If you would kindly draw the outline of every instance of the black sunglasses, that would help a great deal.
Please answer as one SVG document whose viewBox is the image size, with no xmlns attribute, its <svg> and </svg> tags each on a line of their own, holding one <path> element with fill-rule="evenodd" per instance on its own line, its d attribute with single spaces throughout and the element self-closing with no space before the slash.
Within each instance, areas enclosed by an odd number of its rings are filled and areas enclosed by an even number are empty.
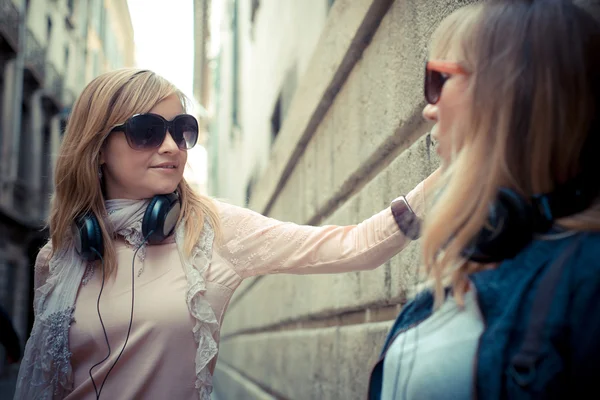
<svg viewBox="0 0 600 400">
<path fill-rule="evenodd" d="M 115 127 L 109 132 L 124 132 L 128 143 L 131 148 L 135 150 L 155 149 L 161 146 L 165 138 L 168 131 L 179 148 L 183 150 L 188 150 L 194 147 L 197 141 L 199 129 L 196 118 L 188 114 L 183 114 L 176 116 L 173 120 L 169 121 L 157 114 L 148 113 L 146 114 L 137 114 L 128 119 L 124 124 Z"/>
<path fill-rule="evenodd" d="M 466 74 L 466 71 L 457 63 L 445 61 L 427 61 L 425 69 L 425 75 L 424 90 L 425 98 L 429 104 L 435 104 L 439 101 L 442 91 L 444 85 L 451 75 L 458 74 Z"/>
</svg>

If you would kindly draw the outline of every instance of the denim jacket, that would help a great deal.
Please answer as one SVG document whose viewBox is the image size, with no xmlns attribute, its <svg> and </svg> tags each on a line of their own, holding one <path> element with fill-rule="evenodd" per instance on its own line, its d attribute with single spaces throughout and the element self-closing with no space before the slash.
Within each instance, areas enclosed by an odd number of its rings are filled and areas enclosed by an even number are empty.
<svg viewBox="0 0 600 400">
<path fill-rule="evenodd" d="M 474 368 L 473 399 L 505 399 L 600 398 L 600 233 L 578 233 L 565 238 L 552 240 L 536 240 L 514 258 L 503 262 L 495 269 L 487 270 L 471 275 L 470 279 L 476 288 L 478 303 L 486 326 L 480 338 Z M 433 298 L 431 292 L 422 292 L 405 306 L 391 329 L 380 357 L 371 374 L 368 399 L 381 399 L 383 380 L 383 362 L 386 352 L 398 334 L 420 323 L 432 314 Z"/>
</svg>

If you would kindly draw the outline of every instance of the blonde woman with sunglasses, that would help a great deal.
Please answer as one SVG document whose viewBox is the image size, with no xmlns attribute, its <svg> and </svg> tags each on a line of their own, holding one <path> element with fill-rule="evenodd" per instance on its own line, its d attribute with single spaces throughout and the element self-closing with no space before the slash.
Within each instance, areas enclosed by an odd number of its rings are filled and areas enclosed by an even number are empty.
<svg viewBox="0 0 600 400">
<path fill-rule="evenodd" d="M 199 126 L 194 117 L 186 114 L 184 96 L 173 85 L 150 71 L 126 69 L 107 73 L 93 80 L 77 99 L 68 123 L 56 167 L 55 191 L 49 224 L 51 240 L 38 254 L 35 270 L 35 322 L 20 369 L 15 399 L 174 399 L 208 399 L 212 390 L 212 374 L 217 360 L 220 326 L 229 301 L 242 280 L 252 276 L 280 273 L 339 273 L 375 268 L 394 256 L 418 235 L 417 218 L 423 214 L 425 193 L 435 174 L 404 197 L 397 198 L 391 206 L 358 225 L 313 227 L 281 222 L 195 193 L 182 177 L 188 150 L 196 144 Z"/>
<path fill-rule="evenodd" d="M 600 398 L 600 239 L 600 159 L 597 154 L 600 148 L 600 4 L 596 1 L 574 3 L 567 0 L 491 0 L 464 7 L 445 18 L 433 36 L 430 57 L 425 73 L 425 118 L 436 123 L 433 130 L 444 165 L 441 187 L 424 227 L 422 247 L 427 284 L 403 309 L 393 326 L 370 378 L 369 399 L 531 399 Z"/>
</svg>

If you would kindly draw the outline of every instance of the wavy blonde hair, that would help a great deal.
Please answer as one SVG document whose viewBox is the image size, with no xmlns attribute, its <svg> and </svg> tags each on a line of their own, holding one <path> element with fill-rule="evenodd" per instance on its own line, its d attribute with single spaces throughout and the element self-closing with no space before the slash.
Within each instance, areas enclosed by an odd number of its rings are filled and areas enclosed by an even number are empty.
<svg viewBox="0 0 600 400">
<path fill-rule="evenodd" d="M 465 260 L 461 253 L 486 223 L 489 205 L 493 202 L 500 187 L 508 187 L 525 197 L 552 191 L 556 186 L 572 178 L 584 168 L 591 170 L 591 163 L 598 170 L 599 163 L 590 157 L 590 131 L 594 130 L 594 142 L 598 145 L 600 102 L 600 31 L 598 22 L 580 8 L 567 1 L 483 1 L 460 9 L 444 20 L 432 36 L 431 59 L 458 58 L 472 74 L 467 92 L 471 99 L 469 116 L 453 135 L 460 134 L 460 149 L 456 149 L 440 183 L 441 189 L 424 226 L 422 248 L 426 273 L 433 283 L 437 308 L 444 299 L 444 286 L 452 285 L 457 302 L 462 304 L 469 274 L 490 267 Z M 597 199 L 592 206 L 580 214 L 558 221 L 560 225 L 576 231 L 600 230 L 600 203 Z"/>
<path fill-rule="evenodd" d="M 120 69 L 100 75 L 89 83 L 75 102 L 67 124 L 55 171 L 55 191 L 52 199 L 49 221 L 49 228 L 53 253 L 64 247 L 72 237 L 71 228 L 76 218 L 90 211 L 97 215 L 101 227 L 104 244 L 104 257 L 106 270 L 109 276 L 116 270 L 116 260 L 112 234 L 107 231 L 103 217 L 106 213 L 101 184 L 98 175 L 100 150 L 112 127 L 122 123 L 135 114 L 148 112 L 158 103 L 175 93 L 180 99 L 185 110 L 187 101 L 182 92 L 169 82 L 151 71 L 135 69 Z M 184 252 L 190 256 L 202 232 L 205 216 L 214 229 L 218 238 L 220 234 L 219 219 L 215 204 L 209 198 L 196 193 L 183 178 L 178 187 L 182 207 L 178 223 L 185 223 L 185 237 Z"/>
</svg>

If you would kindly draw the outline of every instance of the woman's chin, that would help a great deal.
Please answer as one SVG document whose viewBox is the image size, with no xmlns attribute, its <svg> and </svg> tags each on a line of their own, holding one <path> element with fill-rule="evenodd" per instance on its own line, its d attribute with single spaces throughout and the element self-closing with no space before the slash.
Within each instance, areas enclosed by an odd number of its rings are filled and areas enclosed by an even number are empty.
<svg viewBox="0 0 600 400">
<path fill-rule="evenodd" d="M 181 181 L 179 181 L 171 183 L 158 186 L 160 187 L 155 187 L 153 191 L 154 195 L 158 195 L 167 194 L 175 192 L 180 182 Z"/>
</svg>

